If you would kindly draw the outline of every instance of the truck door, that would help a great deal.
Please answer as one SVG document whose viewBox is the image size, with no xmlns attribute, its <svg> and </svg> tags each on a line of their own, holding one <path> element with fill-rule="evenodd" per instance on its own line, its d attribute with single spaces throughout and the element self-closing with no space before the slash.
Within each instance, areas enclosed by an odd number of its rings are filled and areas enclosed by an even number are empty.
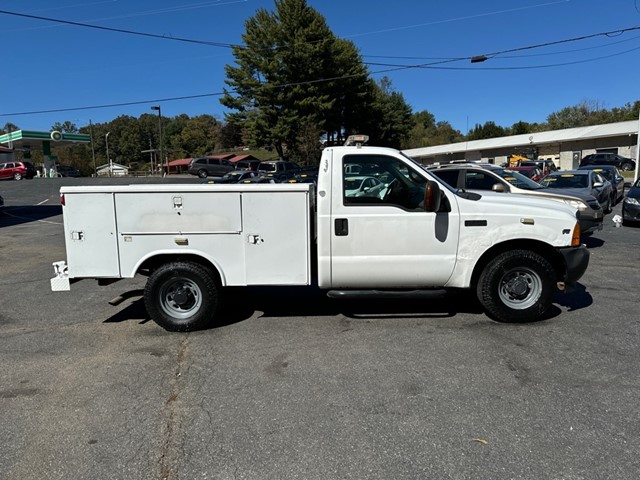
<svg viewBox="0 0 640 480">
<path fill-rule="evenodd" d="M 422 170 L 411 161 L 384 155 L 359 153 L 335 159 L 332 177 L 331 230 L 331 282 L 333 288 L 406 288 L 444 286 L 452 274 L 456 260 L 459 231 L 459 217 L 456 201 L 445 201 L 448 212 L 433 213 L 424 211 L 424 192 L 427 179 Z M 361 184 L 369 178 L 374 178 L 383 184 L 382 188 L 355 190 L 354 185 Z"/>
</svg>

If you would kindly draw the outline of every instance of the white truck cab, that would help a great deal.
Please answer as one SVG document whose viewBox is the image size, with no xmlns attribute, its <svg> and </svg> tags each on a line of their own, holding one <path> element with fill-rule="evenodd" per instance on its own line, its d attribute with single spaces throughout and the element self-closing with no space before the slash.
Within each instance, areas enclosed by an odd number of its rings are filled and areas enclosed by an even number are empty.
<svg viewBox="0 0 640 480">
<path fill-rule="evenodd" d="M 489 316 L 501 321 L 529 321 L 539 318 L 549 307 L 556 288 L 572 288 L 588 266 L 589 253 L 581 243 L 575 208 L 556 202 L 511 194 L 508 203 L 501 194 L 458 193 L 446 186 L 398 150 L 376 147 L 350 146 L 325 148 L 320 161 L 317 190 L 311 184 L 171 185 L 134 185 L 115 187 L 61 187 L 68 261 L 55 263 L 56 276 L 51 282 L 53 290 L 69 290 L 71 282 L 85 277 L 108 281 L 149 274 L 144 296 L 146 308 L 153 320 L 168 330 L 187 331 L 209 325 L 217 319 L 219 301 L 226 287 L 256 285 L 310 285 L 315 282 L 333 298 L 377 296 L 428 297 L 432 292 L 452 288 L 473 288 Z M 375 188 L 347 189 L 348 179 L 357 175 L 358 179 L 375 178 Z M 312 278 L 313 264 L 317 262 L 317 279 Z"/>
</svg>

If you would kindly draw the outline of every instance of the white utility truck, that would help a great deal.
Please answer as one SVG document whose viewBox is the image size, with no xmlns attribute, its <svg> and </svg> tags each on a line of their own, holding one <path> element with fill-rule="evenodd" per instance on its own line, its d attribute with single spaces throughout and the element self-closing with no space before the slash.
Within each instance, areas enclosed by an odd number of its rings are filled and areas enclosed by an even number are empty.
<svg viewBox="0 0 640 480">
<path fill-rule="evenodd" d="M 451 289 L 473 289 L 488 315 L 499 321 L 530 321 L 540 318 L 550 306 L 556 289 L 570 290 L 588 267 L 589 253 L 581 241 L 575 209 L 557 202 L 516 195 L 508 197 L 491 191 L 481 194 L 450 189 L 414 161 L 397 150 L 362 145 L 326 148 L 321 157 L 317 187 L 311 184 L 181 184 L 61 187 L 67 260 L 54 263 L 56 276 L 50 280 L 52 291 L 69 290 L 71 282 L 91 277 L 103 284 L 140 274 L 149 275 L 144 292 L 145 306 L 152 319 L 167 330 L 188 331 L 214 324 L 226 287 L 267 285 L 276 286 L 316 285 L 333 298 L 397 297 L 429 297 L 433 292 Z"/>
</svg>

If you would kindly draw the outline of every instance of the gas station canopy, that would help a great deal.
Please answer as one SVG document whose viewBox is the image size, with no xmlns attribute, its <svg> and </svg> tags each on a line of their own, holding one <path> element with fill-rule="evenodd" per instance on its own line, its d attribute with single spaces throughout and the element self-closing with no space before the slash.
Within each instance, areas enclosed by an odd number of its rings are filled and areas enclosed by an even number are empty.
<svg viewBox="0 0 640 480">
<path fill-rule="evenodd" d="M 88 143 L 92 140 L 89 134 L 66 133 L 55 131 L 48 132 L 42 131 L 36 131 L 18 130 L 0 136 L 0 144 L 7 147 L 18 150 L 42 150 L 46 153 L 51 147 L 82 143 Z"/>
</svg>

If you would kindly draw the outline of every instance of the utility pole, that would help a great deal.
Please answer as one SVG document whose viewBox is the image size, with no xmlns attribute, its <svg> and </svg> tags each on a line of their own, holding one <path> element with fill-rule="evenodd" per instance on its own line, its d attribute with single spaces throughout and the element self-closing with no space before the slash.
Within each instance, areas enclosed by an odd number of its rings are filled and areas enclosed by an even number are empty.
<svg viewBox="0 0 640 480">
<path fill-rule="evenodd" d="M 640 108 L 639 110 L 638 131 L 636 147 L 636 166 L 634 174 L 634 185 L 637 180 L 639 176 L 640 162 Z"/>
<path fill-rule="evenodd" d="M 109 155 L 108 138 L 110 134 L 110 132 L 107 132 L 105 136 L 106 148 L 107 159 L 109 164 L 109 175 L 111 178 L 112 174 L 112 163 Z"/>
<path fill-rule="evenodd" d="M 158 105 L 156 106 L 151 106 L 152 111 L 153 110 L 157 110 L 158 111 L 159 123 L 159 130 L 160 162 L 158 163 L 163 169 L 164 167 L 164 161 L 165 163 L 163 146 L 162 127 L 162 120 L 161 107 L 162 106 Z"/>
<path fill-rule="evenodd" d="M 94 176 L 97 176 L 97 171 L 95 154 L 94 141 L 93 136 L 92 121 L 90 118 L 89 123 L 90 129 L 91 145 L 92 155 L 94 170 Z"/>
</svg>

